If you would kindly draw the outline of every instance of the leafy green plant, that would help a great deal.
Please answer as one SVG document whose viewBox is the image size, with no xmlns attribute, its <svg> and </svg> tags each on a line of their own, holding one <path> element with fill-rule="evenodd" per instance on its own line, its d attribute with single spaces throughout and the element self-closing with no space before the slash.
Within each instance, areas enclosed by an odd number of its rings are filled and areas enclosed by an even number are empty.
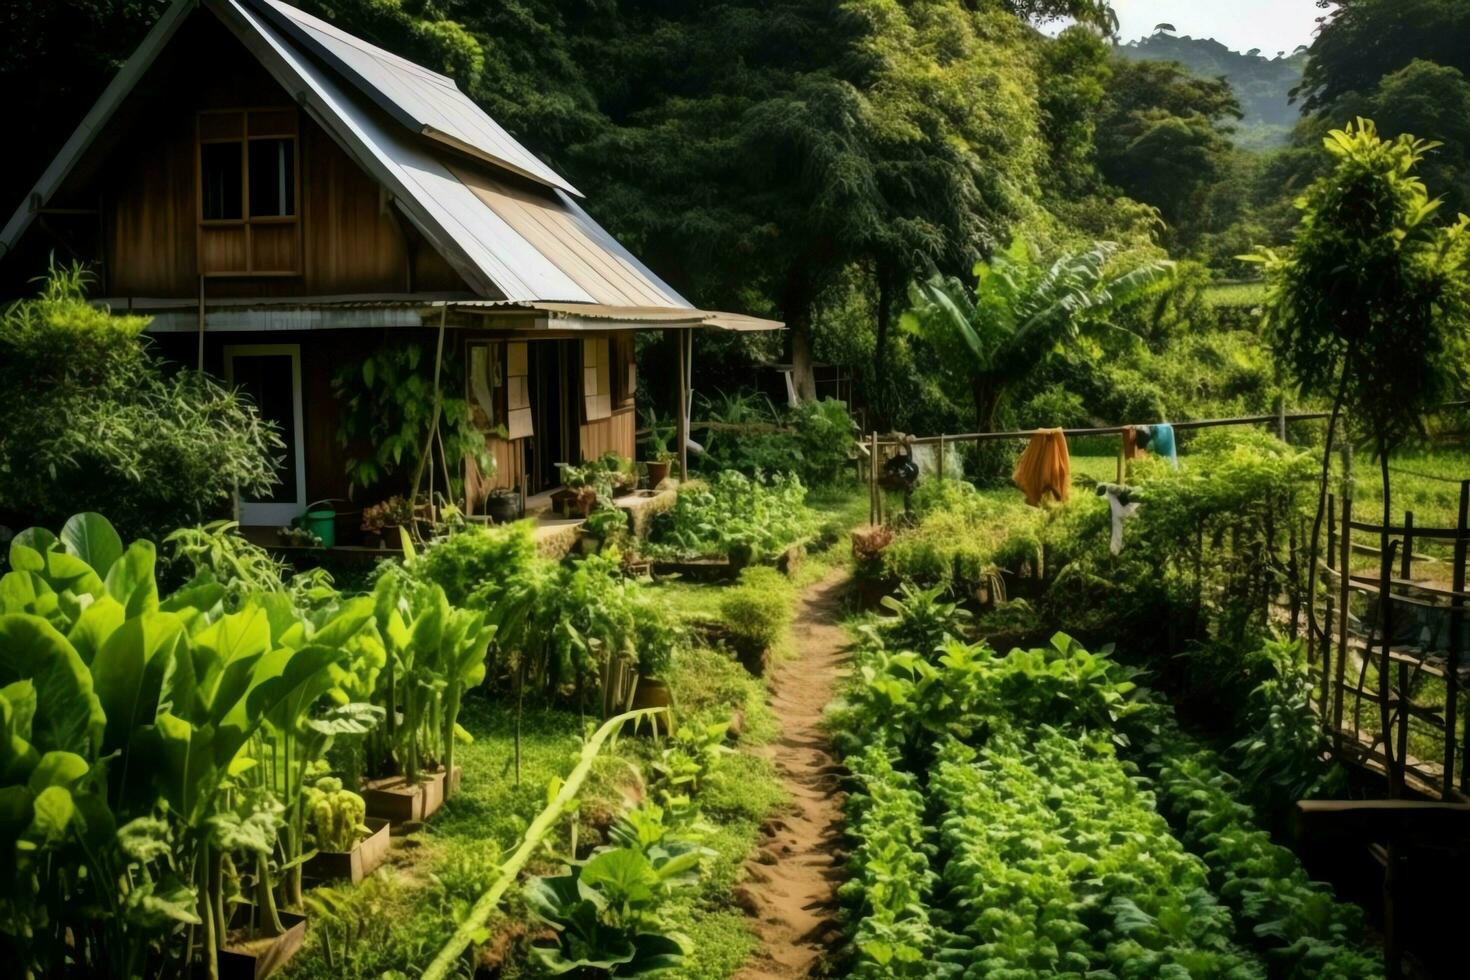
<svg viewBox="0 0 1470 980">
<path fill-rule="evenodd" d="M 372 603 L 368 599 L 298 615 L 285 594 L 252 595 L 235 611 L 224 611 L 225 589 L 207 573 L 161 600 L 154 575 L 154 546 L 139 540 L 125 548 L 109 522 L 94 513 L 70 519 L 59 537 L 36 527 L 18 534 L 10 546 L 11 571 L 0 582 L 0 682 L 12 707 L 34 689 L 37 699 L 28 743 L 78 757 L 46 769 L 66 777 L 31 804 L 34 815 L 47 814 L 49 843 L 80 850 L 70 862 L 19 863 L 29 877 L 24 905 L 47 914 L 26 928 L 25 961 L 44 973 L 68 960 L 130 976 L 152 957 L 163 963 L 189 954 L 176 937 L 187 923 L 202 925 L 205 970 L 216 973 L 216 948 L 228 925 L 226 897 L 231 881 L 246 881 L 262 930 L 278 929 L 275 893 L 290 862 L 289 809 L 300 801 L 288 792 L 291 768 L 262 765 L 267 747 L 287 738 L 304 747 L 319 734 L 308 726 L 332 687 L 332 668 L 349 659 L 348 639 L 368 625 Z M 63 810 L 50 807 L 106 755 L 106 775 Z M 247 869 L 235 876 L 231 854 L 243 856 Z M 16 854 L 33 849 L 11 838 Z"/>
<path fill-rule="evenodd" d="M 332 378 L 333 392 L 342 408 L 338 437 L 342 447 L 370 447 L 367 456 L 348 458 L 345 472 L 354 493 L 390 483 L 406 487 L 406 474 L 424 455 L 435 416 L 434 361 L 417 342 L 386 346 L 357 360 L 343 364 Z M 466 398 L 442 392 L 464 391 L 463 366 L 458 358 L 446 353 L 439 380 L 438 425 L 449 470 L 454 473 L 464 459 L 472 459 L 484 474 L 493 474 L 495 463 L 486 446 L 485 435 L 473 422 Z M 460 480 L 451 477 L 452 489 Z"/>
<path fill-rule="evenodd" d="M 773 646 L 783 635 L 792 618 L 792 587 L 790 581 L 775 569 L 764 567 L 750 567 L 742 570 L 738 584 L 725 589 L 719 597 L 719 619 L 729 631 L 732 641 L 741 653 L 753 655 L 763 652 Z"/>
<path fill-rule="evenodd" d="M 1018 237 L 989 261 L 975 264 L 976 285 L 972 292 L 956 279 L 937 276 L 912 287 L 912 309 L 903 316 L 903 326 L 935 346 L 945 367 L 973 398 L 976 420 L 982 431 L 992 431 L 1004 396 L 1057 348 L 1077 346 L 1085 327 L 1099 322 L 1111 311 L 1145 297 L 1171 274 L 1172 262 L 1142 261 L 1120 271 L 1111 262 L 1121 249 L 1115 242 L 1097 242 L 1084 251 L 1062 255 L 1050 264 L 1042 263 L 1028 241 Z"/>
<path fill-rule="evenodd" d="M 244 594 L 252 592 L 279 592 L 285 589 L 284 579 L 287 565 L 273 557 L 269 552 L 245 539 L 238 531 L 238 522 L 221 520 L 194 527 L 180 527 L 162 539 L 164 544 L 173 545 L 173 560 L 187 563 L 195 577 L 207 573 L 226 588 L 233 600 L 238 601 Z"/>
<path fill-rule="evenodd" d="M 1144 758 L 1158 788 L 1159 808 L 1172 820 L 1185 844 L 1206 859 L 1212 885 L 1239 920 L 1241 939 L 1262 945 L 1275 974 L 1292 977 L 1382 977 L 1382 961 L 1364 946 L 1364 913 L 1356 906 L 1337 902 L 1327 886 L 1310 880 L 1294 853 L 1272 841 L 1269 834 L 1255 825 L 1251 809 L 1240 801 L 1245 787 L 1221 768 L 1222 759 L 1171 729 Z"/>
<path fill-rule="evenodd" d="M 551 973 L 562 974 L 578 970 L 597 970 L 618 977 L 646 976 L 680 966 L 687 952 L 681 936 L 668 932 L 658 912 L 670 889 L 670 880 L 689 870 L 675 862 L 666 863 L 661 870 L 640 849 L 622 847 L 601 851 L 584 864 L 571 866 L 563 875 L 532 878 L 523 889 L 527 904 L 535 919 L 556 931 L 556 944 L 533 946 L 534 957 Z"/>
<path fill-rule="evenodd" d="M 915 778 L 893 766 L 887 747 L 880 741 L 846 760 L 858 784 L 845 801 L 849 835 L 857 841 L 848 861 L 850 876 L 837 893 L 855 921 L 851 931 L 854 962 L 850 976 L 865 978 L 930 977 L 939 933 L 931 905 L 939 878 L 933 867 L 938 853 L 924 818 L 926 803 Z"/>
<path fill-rule="evenodd" d="M 768 480 L 752 479 L 734 471 L 723 471 L 707 481 L 681 487 L 674 509 L 655 518 L 650 539 L 643 550 L 656 557 L 738 556 L 752 561 L 778 553 L 812 534 L 816 526 L 815 516 L 805 504 L 806 488 L 796 476 L 777 476 Z"/>
<path fill-rule="evenodd" d="M 920 590 L 907 583 L 901 583 L 898 596 L 885 596 L 880 604 L 894 616 L 880 624 L 886 643 L 900 649 L 913 650 L 927 654 L 938 650 L 947 640 L 960 639 L 964 623 L 971 618 L 970 613 L 953 602 L 945 602 L 941 598 L 945 591 L 942 587 Z"/>
<path fill-rule="evenodd" d="M 358 794 L 344 788 L 341 780 L 333 777 L 323 777 L 305 789 L 304 802 L 307 818 L 307 839 L 311 846 L 323 851 L 348 852 L 371 831 L 365 824 L 366 808 L 363 798 Z"/>
</svg>

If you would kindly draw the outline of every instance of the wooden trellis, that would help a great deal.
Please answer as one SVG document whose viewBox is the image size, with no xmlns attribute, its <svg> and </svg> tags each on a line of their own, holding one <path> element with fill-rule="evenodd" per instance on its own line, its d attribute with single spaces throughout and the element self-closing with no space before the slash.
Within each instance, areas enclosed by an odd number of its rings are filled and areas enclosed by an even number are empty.
<svg viewBox="0 0 1470 980">
<path fill-rule="evenodd" d="M 1410 794 L 1448 801 L 1470 801 L 1470 771 L 1464 762 L 1470 754 L 1470 727 L 1464 724 L 1470 687 L 1470 650 L 1465 638 L 1466 559 L 1470 538 L 1470 480 L 1461 482 L 1457 524 L 1450 528 L 1416 526 L 1413 513 L 1407 511 L 1401 524 L 1387 527 L 1388 554 L 1382 548 L 1384 526 L 1354 519 L 1352 498 L 1329 497 L 1326 558 L 1321 567 L 1327 589 L 1316 627 L 1310 631 L 1309 657 L 1317 674 L 1317 705 L 1337 755 L 1383 773 L 1393 798 Z M 1418 742 L 1433 734 L 1437 745 L 1433 757 L 1420 759 L 1409 752 L 1412 732 Z M 1377 570 L 1366 573 L 1358 556 L 1377 559 Z M 1403 624 L 1406 617 L 1420 629 L 1416 637 Z M 1442 705 L 1428 702 L 1443 691 Z"/>
</svg>

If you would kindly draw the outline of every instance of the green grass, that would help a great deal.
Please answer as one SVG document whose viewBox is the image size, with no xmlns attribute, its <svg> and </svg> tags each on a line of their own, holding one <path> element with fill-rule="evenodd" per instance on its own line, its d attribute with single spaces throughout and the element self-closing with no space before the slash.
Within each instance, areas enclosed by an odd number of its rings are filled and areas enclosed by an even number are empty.
<svg viewBox="0 0 1470 980">
<path fill-rule="evenodd" d="M 1236 282 L 1234 283 L 1219 283 L 1208 286 L 1203 292 L 1203 300 L 1206 305 L 1213 307 L 1256 307 L 1265 301 L 1266 289 L 1264 282 Z"/>
<path fill-rule="evenodd" d="M 530 820 L 545 806 L 547 783 L 571 769 L 581 746 L 581 725 L 575 712 L 546 708 L 528 710 L 523 720 L 521 781 L 515 782 L 512 710 L 498 701 L 473 696 L 467 699 L 460 721 L 476 740 L 458 750 L 457 761 L 465 768 L 462 789 L 420 832 L 396 842 L 389 863 L 356 889 L 339 889 L 349 916 L 358 922 L 351 958 L 346 964 L 329 965 L 321 928 L 310 928 L 306 945 L 282 975 L 288 978 L 375 977 L 394 969 L 413 975 L 431 958 L 494 875 L 500 855 L 517 844 Z M 688 976 L 723 978 L 733 973 L 754 943 L 740 914 L 732 910 L 727 896 L 757 838 L 759 825 L 785 799 L 771 764 L 747 753 L 734 753 L 709 780 L 700 798 L 712 829 L 707 845 L 713 850 L 699 888 L 677 902 L 671 917 L 696 944 Z M 669 678 L 683 720 L 726 719 L 734 706 L 746 713 L 745 742 L 769 738 L 775 727 L 761 684 L 723 654 L 698 649 L 679 656 Z M 624 737 L 599 757 L 579 799 L 579 838 L 582 843 L 601 841 L 597 828 L 642 791 L 643 774 L 654 747 L 649 738 Z M 525 931 L 524 911 L 514 893 L 492 928 L 491 950 Z M 545 874 L 559 865 L 547 855 L 538 855 L 528 870 Z M 564 853 L 570 842 L 565 824 L 552 835 L 556 853 Z M 505 975 L 518 975 L 512 962 Z"/>
</svg>

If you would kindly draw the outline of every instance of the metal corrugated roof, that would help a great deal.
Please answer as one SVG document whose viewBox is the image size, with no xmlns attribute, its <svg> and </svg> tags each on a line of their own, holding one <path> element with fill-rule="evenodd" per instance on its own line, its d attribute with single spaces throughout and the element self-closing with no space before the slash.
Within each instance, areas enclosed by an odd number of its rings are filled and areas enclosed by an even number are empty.
<svg viewBox="0 0 1470 980">
<path fill-rule="evenodd" d="M 535 181 L 581 197 L 579 191 L 516 140 L 458 88 L 453 79 L 409 61 L 343 31 L 280 0 L 245 0 L 249 5 L 267 15 L 276 27 L 307 47 L 402 124 L 416 132 L 458 148 Z"/>
<path fill-rule="evenodd" d="M 560 189 L 524 190 L 520 196 L 532 201 L 545 220 L 559 220 L 565 228 L 580 227 L 580 243 L 596 253 L 589 261 L 620 268 L 628 280 L 613 290 L 606 279 L 577 264 L 518 214 L 517 225 L 507 220 L 464 181 L 477 174 L 470 163 L 452 164 L 405 130 L 355 100 L 333 72 L 314 61 L 251 5 L 251 0 L 218 0 L 217 8 L 230 15 L 223 19 L 241 29 L 242 38 L 290 91 L 301 93 L 317 112 L 318 121 L 394 194 L 401 208 L 481 295 L 521 301 L 541 300 L 693 308 L 691 304 L 632 258 Z"/>
</svg>

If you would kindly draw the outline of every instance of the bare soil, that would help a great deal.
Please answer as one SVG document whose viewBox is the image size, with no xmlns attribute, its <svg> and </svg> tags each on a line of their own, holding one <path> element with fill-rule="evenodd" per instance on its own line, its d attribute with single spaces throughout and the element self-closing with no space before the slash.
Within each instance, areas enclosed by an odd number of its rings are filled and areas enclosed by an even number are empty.
<svg viewBox="0 0 1470 980">
<path fill-rule="evenodd" d="M 766 822 L 758 854 L 747 864 L 748 880 L 736 890 L 735 900 L 750 917 L 763 946 L 736 976 L 736 980 L 822 976 L 841 937 L 836 920 L 836 890 L 843 878 L 843 856 L 841 852 L 842 797 L 838 789 L 840 771 L 821 724 L 823 711 L 848 665 L 847 637 L 838 622 L 848 578 L 846 570 L 835 570 L 802 593 L 793 627 L 794 655 L 775 664 L 769 675 L 773 706 L 782 728 L 778 739 L 757 751 L 772 761 L 793 801 L 788 810 Z"/>
</svg>

